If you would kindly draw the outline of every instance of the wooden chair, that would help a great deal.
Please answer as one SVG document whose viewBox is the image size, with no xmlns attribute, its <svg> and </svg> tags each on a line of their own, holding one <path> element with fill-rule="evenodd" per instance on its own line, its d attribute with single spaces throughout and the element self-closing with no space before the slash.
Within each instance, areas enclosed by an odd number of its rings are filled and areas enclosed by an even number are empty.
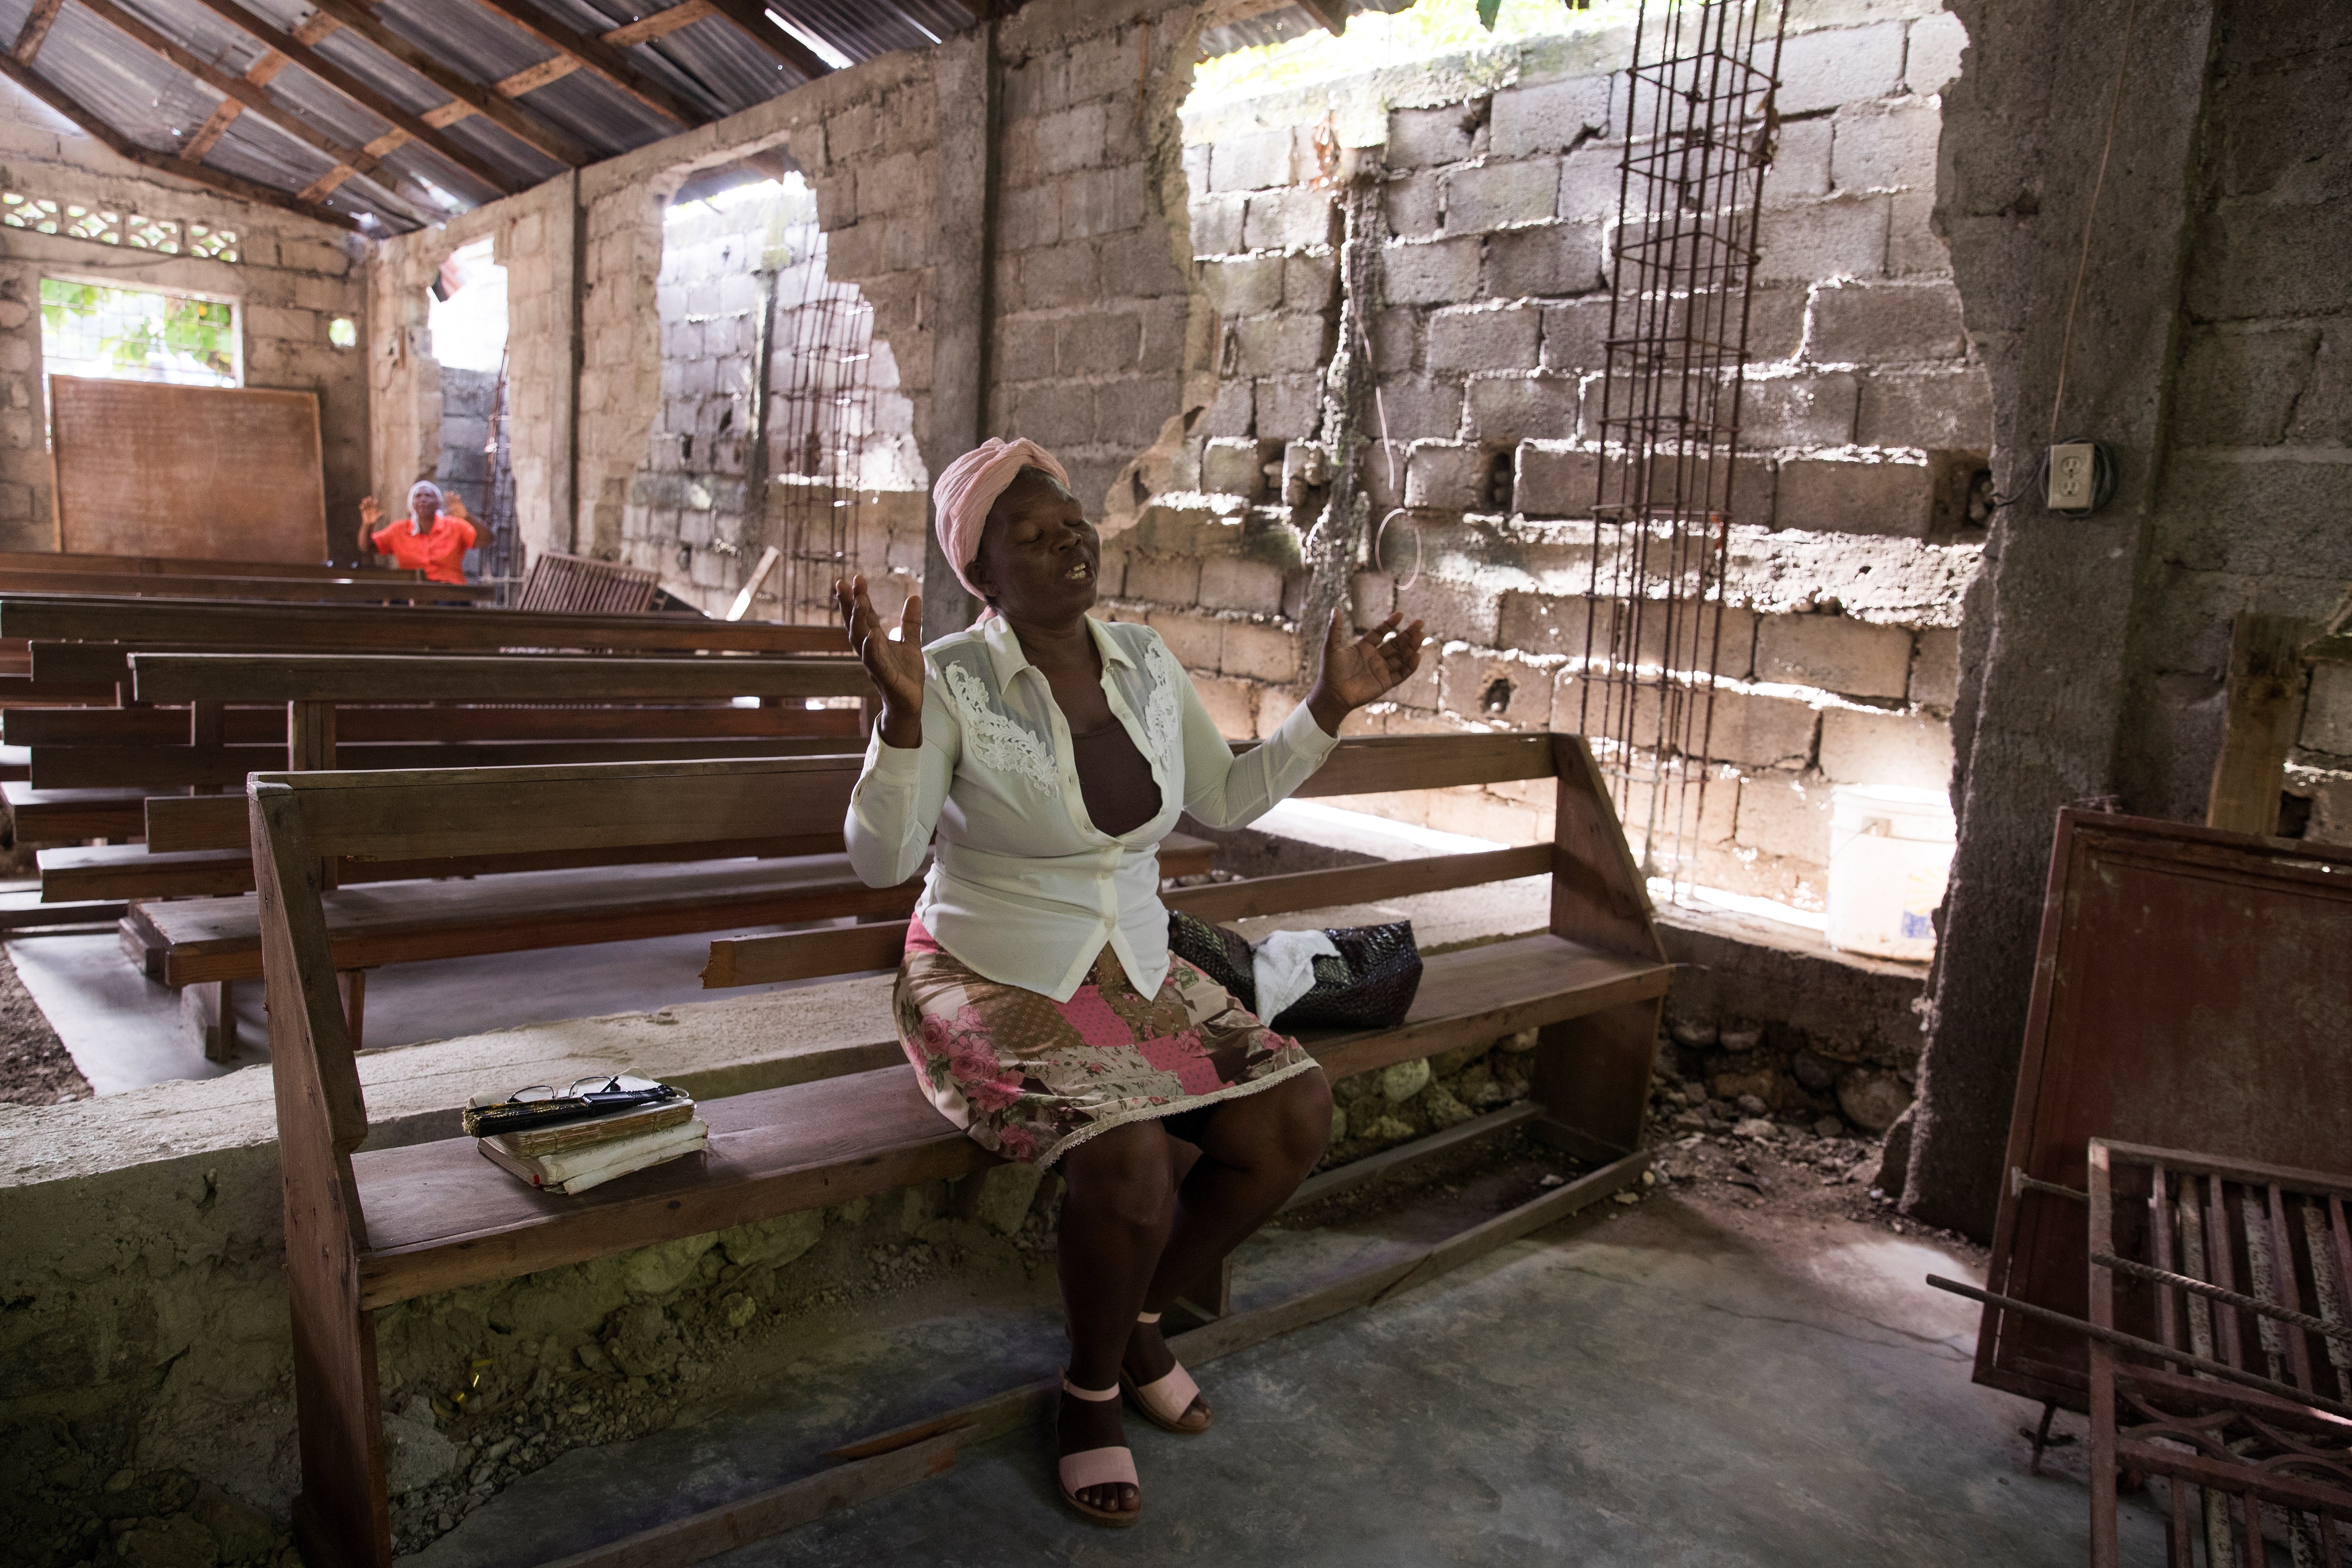
<svg viewBox="0 0 2352 1568">
<path fill-rule="evenodd" d="M 2352 1560 L 2352 1229 L 2347 1229 L 2352 1175 L 2289 1170 L 2098 1139 L 2089 1140 L 2091 1322 L 2095 1331 L 2126 1331 L 2215 1364 L 2213 1372 L 2121 1348 L 2095 1333 L 2089 1342 L 2093 1462 L 2091 1559 L 2095 1568 L 2118 1565 L 2117 1489 L 2126 1473 L 2168 1479 L 2168 1562 L 2179 1567 L 2235 1568 L 2267 1563 L 2266 1510 L 2284 1535 L 2294 1562 L 2336 1568 Z M 2219 1374 L 2228 1369 L 2252 1374 L 2267 1390 Z"/>
<path fill-rule="evenodd" d="M 652 603 L 658 587 L 658 572 L 594 558 L 544 551 L 533 559 L 513 607 L 520 611 L 602 614 L 643 613 Z"/>
<path fill-rule="evenodd" d="M 839 826 L 857 770 L 856 758 L 425 773 L 257 774 L 248 786 L 279 1131 L 303 1487 L 294 1508 L 298 1542 L 310 1563 L 389 1564 L 390 1539 L 373 1314 L 390 1303 L 979 1171 L 993 1159 L 942 1121 L 917 1089 L 886 1017 L 832 1058 L 833 1077 L 703 1102 L 709 1150 L 570 1199 L 529 1189 L 488 1163 L 464 1137 L 362 1153 L 369 1121 L 335 977 L 339 962 L 319 869 L 323 861 L 616 849 Z M 1278 1320 L 1219 1327 L 1231 1345 L 1399 1289 L 1568 1213 L 1639 1175 L 1639 1142 L 1663 995 L 1670 979 L 1640 879 L 1581 740 L 1543 735 L 1407 738 L 1344 743 L 1306 793 L 1339 794 L 1556 777 L 1559 811 L 1553 844 L 1223 885 L 1179 896 L 1215 917 L 1317 907 L 1549 872 L 1552 916 L 1547 932 L 1430 957 L 1420 999 L 1402 1027 L 1318 1037 L 1309 1046 L 1336 1076 L 1537 1027 L 1539 1129 L 1574 1153 L 1612 1163 L 1472 1230 L 1285 1306 Z M 747 983 L 760 967 L 807 975 L 896 963 L 898 931 L 877 925 L 780 944 L 767 939 L 720 944 L 708 984 Z"/>
</svg>

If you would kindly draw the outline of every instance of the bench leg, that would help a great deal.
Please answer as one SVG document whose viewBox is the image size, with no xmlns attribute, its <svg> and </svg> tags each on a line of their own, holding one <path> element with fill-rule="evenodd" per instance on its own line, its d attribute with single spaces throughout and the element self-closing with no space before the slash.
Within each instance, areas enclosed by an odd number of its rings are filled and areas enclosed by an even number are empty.
<svg viewBox="0 0 2352 1568">
<path fill-rule="evenodd" d="M 1229 1253 L 1212 1272 L 1180 1293 L 1177 1302 L 1202 1321 L 1213 1321 L 1229 1315 L 1232 1310 L 1233 1256 Z"/>
<path fill-rule="evenodd" d="M 232 982 L 195 983 L 184 987 L 179 997 L 183 1031 L 199 1046 L 205 1059 L 216 1062 L 230 1062 L 239 1056 L 237 1030 Z"/>
<path fill-rule="evenodd" d="M 1640 1146 L 1664 1006 L 1663 998 L 1623 1005 L 1541 1028 L 1538 1033 L 1533 1092 L 1549 1112 L 1534 1131 L 1580 1160 L 1613 1161 Z"/>
<path fill-rule="evenodd" d="M 366 970 L 339 972 L 337 978 L 352 1047 L 355 1051 L 363 1047 L 363 1018 Z"/>
<path fill-rule="evenodd" d="M 303 1486 L 292 1508 L 295 1541 L 305 1563 L 345 1568 L 389 1568 L 392 1561 L 385 1448 L 379 1416 L 374 1313 L 342 1303 L 340 1310 L 303 1310 L 321 1303 L 298 1301 L 293 1320 L 297 1406 Z"/>
</svg>

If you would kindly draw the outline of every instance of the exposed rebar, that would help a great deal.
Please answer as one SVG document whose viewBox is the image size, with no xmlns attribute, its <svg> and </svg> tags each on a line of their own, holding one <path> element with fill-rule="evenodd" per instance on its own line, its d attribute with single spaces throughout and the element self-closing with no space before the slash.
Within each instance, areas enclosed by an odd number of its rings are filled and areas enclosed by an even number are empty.
<svg viewBox="0 0 2352 1568">
<path fill-rule="evenodd" d="M 1664 0 L 1641 8 L 1624 98 L 1618 219 L 1612 248 L 1610 321 L 1597 411 L 1588 430 L 1598 458 L 1580 715 L 1629 832 L 1639 838 L 1645 868 L 1683 894 L 1697 876 L 1722 636 L 1735 466 L 1761 186 L 1778 126 L 1774 95 L 1785 13 L 1782 0 Z"/>
</svg>

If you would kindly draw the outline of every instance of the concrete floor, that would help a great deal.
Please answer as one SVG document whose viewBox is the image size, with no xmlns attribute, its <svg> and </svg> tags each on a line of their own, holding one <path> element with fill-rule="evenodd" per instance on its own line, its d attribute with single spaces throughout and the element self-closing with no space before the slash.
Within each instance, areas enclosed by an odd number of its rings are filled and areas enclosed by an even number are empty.
<svg viewBox="0 0 2352 1568">
<path fill-rule="evenodd" d="M 748 929 L 390 966 L 369 972 L 363 1032 L 369 1049 L 455 1037 L 522 1024 L 593 1016 L 783 988 L 769 984 L 716 993 L 703 991 L 698 978 L 715 936 L 753 933 Z M 118 1093 L 170 1079 L 211 1078 L 267 1058 L 268 1032 L 259 982 L 236 986 L 242 1055 L 235 1063 L 211 1063 L 181 1027 L 179 992 L 146 979 L 126 958 L 112 928 L 26 934 L 5 942 L 6 952 L 30 994 L 98 1095 Z"/>
<path fill-rule="evenodd" d="M 1679 1190 L 1627 1211 L 1607 1204 L 1406 1295 L 1302 1331 L 1201 1369 L 1218 1424 L 1202 1438 L 1175 1438 L 1129 1419 L 1148 1501 L 1140 1527 L 1112 1532 L 1074 1520 L 1052 1495 L 1049 1434 L 1026 1430 L 964 1452 L 955 1472 L 718 1558 L 726 1564 L 1136 1563 L 1496 1564 L 2074 1565 L 2084 1560 L 2087 1522 L 2081 1447 L 2056 1451 L 2035 1479 L 2019 1430 L 2037 1408 L 1969 1384 L 1974 1310 L 1920 1283 L 1926 1272 L 1973 1273 L 1944 1250 L 1857 1222 L 1779 1217 Z M 953 1287 L 821 1333 L 771 1379 L 747 1383 L 641 1440 L 571 1453 L 514 1484 L 411 1562 L 428 1568 L 541 1563 L 804 1473 L 821 1448 L 1051 1371 L 1059 1339 L 1045 1272 L 1024 1301 L 958 1300 Z M 1241 1262 L 1242 1306 L 1286 1294 L 1350 1247 L 1345 1226 L 1256 1237 Z M 2160 1563 L 2162 1528 L 2143 1500 L 2126 1501 L 2125 1562 Z"/>
</svg>

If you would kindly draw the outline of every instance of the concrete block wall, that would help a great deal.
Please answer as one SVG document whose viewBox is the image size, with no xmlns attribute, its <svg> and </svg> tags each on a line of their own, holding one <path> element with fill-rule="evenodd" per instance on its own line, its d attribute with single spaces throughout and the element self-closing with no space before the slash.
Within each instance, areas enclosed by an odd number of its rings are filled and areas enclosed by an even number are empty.
<svg viewBox="0 0 2352 1568">
<path fill-rule="evenodd" d="M 445 492 L 459 495 L 476 519 L 487 516 L 487 495 L 491 468 L 486 449 L 499 379 L 494 372 L 459 370 L 443 366 L 441 373 L 442 413 L 439 456 L 433 477 Z"/>
<path fill-rule="evenodd" d="M 684 204 L 666 216 L 656 297 L 659 301 L 661 403 L 653 424 L 648 459 L 634 477 L 623 514 L 621 560 L 658 570 L 667 578 L 719 589 L 724 563 L 748 547 L 746 525 L 756 526 L 755 405 L 761 313 L 770 303 L 768 252 L 772 229 L 790 220 L 783 203 L 735 194 L 731 201 Z"/>
<path fill-rule="evenodd" d="M 367 382 L 362 349 L 338 349 L 328 341 L 330 322 L 341 316 L 364 328 L 368 312 L 362 240 L 342 230 L 273 208 L 237 202 L 202 186 L 161 177 L 122 159 L 11 85 L 0 85 L 0 178 L 28 195 L 232 230 L 238 236 L 238 262 L 194 258 L 161 258 L 149 252 L 16 228 L 0 229 L 0 550 L 37 551 L 58 548 L 49 459 L 38 300 L 43 276 L 117 286 L 187 292 L 237 300 L 244 339 L 245 385 L 313 392 L 319 399 L 329 546 L 338 556 L 351 556 L 359 499 L 368 488 L 370 441 Z"/>
<path fill-rule="evenodd" d="M 1214 313 L 1208 364 L 1219 378 L 1176 468 L 1181 481 L 1119 543 L 1117 613 L 1159 625 L 1214 692 L 1213 704 L 1237 734 L 1263 733 L 1289 711 L 1302 680 L 1290 622 L 1300 583 L 1263 547 L 1265 532 L 1303 523 L 1280 504 L 1285 449 L 1318 436 L 1320 376 L 1338 345 L 1337 205 L 1317 184 L 1316 124 L 1378 125 L 1386 225 L 1370 342 L 1381 384 L 1366 468 L 1376 517 L 1392 517 L 1372 568 L 1355 581 L 1358 615 L 1424 617 L 1440 652 L 1389 710 L 1359 718 L 1371 730 L 1580 727 L 1594 558 L 1595 417 L 1610 306 L 1606 258 L 1617 206 L 1622 81 L 1607 71 L 1631 47 L 1621 28 L 1531 44 L 1503 63 L 1433 62 L 1427 79 L 1467 83 L 1440 102 L 1404 98 L 1390 75 L 1184 108 L 1183 153 L 1197 285 Z M 1943 83 L 1958 69 L 1958 23 L 1929 3 L 1804 11 L 1787 47 L 1782 136 L 1766 189 L 1744 405 L 1746 447 L 1733 483 L 1736 531 L 1702 876 L 1718 887 L 1822 908 L 1829 791 L 1842 782 L 1948 786 L 1959 610 L 1981 536 L 1953 509 L 1990 444 L 1990 395 L 1965 333 L 1944 250 L 1928 228 Z M 1373 803 L 1456 830 L 1521 840 L 1549 831 L 1544 801 L 1501 791 Z"/>
<path fill-rule="evenodd" d="M 1184 411 L 1187 360 L 1199 358 L 1195 296 L 1182 261 L 1181 172 L 1175 168 L 1173 112 L 1190 79 L 1194 7 L 1163 3 L 1125 9 L 1061 1 L 1027 6 L 1003 26 L 1003 128 L 995 257 L 992 372 L 983 422 L 996 435 L 1030 437 L 1055 453 L 1069 470 L 1076 495 L 1099 517 L 1131 510 L 1139 491 L 1110 492 Z"/>
<path fill-rule="evenodd" d="M 2200 819 L 2221 732 L 2232 618 L 2242 609 L 2324 622 L 2342 608 L 2352 576 L 2352 545 L 2342 525 L 2352 479 L 2352 283 L 2340 257 L 2352 223 L 2352 169 L 2341 155 L 2314 155 L 2343 125 L 2341 63 L 2352 33 L 2340 16 L 2273 28 L 2248 13 L 2222 12 L 2205 112 L 2209 142 L 2181 291 L 2182 323 L 2166 501 L 2156 513 L 2151 548 L 2165 565 L 2136 599 L 2132 688 L 2124 724 L 2127 799 L 2159 815 Z M 2352 845 L 2352 683 L 2342 666 L 2315 670 L 2288 784 L 2309 837 Z"/>
</svg>

